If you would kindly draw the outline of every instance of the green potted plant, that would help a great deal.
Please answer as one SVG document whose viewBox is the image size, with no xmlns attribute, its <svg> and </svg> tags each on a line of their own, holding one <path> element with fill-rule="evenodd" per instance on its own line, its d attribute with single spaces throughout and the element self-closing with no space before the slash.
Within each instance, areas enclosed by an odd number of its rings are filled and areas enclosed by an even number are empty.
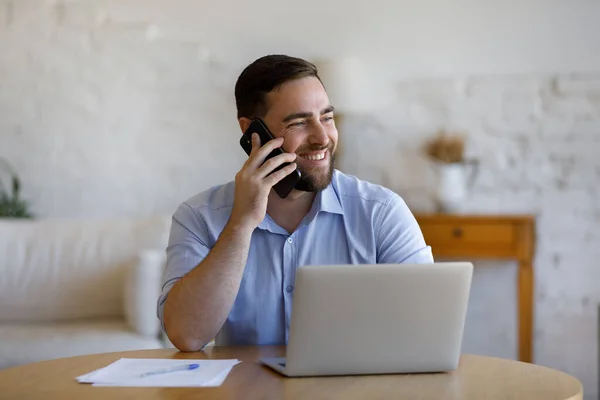
<svg viewBox="0 0 600 400">
<path fill-rule="evenodd" d="M 10 178 L 10 184 L 6 187 L 0 176 L 0 218 L 32 218 L 33 216 L 30 212 L 28 203 L 20 197 L 20 192 L 21 186 L 19 178 L 10 166 L 5 160 L 0 159 L 0 170 L 7 172 Z"/>
</svg>

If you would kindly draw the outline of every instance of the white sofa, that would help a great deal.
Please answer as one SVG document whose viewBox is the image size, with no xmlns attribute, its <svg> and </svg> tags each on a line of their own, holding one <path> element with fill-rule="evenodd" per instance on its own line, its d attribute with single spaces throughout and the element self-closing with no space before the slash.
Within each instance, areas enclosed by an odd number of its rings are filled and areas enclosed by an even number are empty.
<svg viewBox="0 0 600 400">
<path fill-rule="evenodd" d="M 164 271 L 165 253 L 171 220 L 170 215 L 145 218 L 106 220 L 93 219 L 81 220 L 12 220 L 0 219 L 0 368 L 49 359 L 102 352 L 173 347 L 161 332 L 156 313 L 156 301 L 159 295 L 162 275 Z"/>
</svg>

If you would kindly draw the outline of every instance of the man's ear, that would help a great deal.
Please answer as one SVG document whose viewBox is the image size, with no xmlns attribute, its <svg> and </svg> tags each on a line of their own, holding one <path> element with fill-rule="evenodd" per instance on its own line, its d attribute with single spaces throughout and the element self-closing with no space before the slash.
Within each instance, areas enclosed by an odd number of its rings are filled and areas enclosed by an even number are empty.
<svg viewBox="0 0 600 400">
<path fill-rule="evenodd" d="M 252 121 L 248 118 L 244 117 L 242 117 L 238 120 L 242 133 L 243 133 L 247 130 L 250 125 Z"/>
</svg>

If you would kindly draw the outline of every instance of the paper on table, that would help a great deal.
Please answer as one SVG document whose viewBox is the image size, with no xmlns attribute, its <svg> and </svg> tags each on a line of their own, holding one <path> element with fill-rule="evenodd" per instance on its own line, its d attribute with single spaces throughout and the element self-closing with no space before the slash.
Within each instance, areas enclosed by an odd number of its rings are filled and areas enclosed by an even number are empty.
<svg viewBox="0 0 600 400">
<path fill-rule="evenodd" d="M 184 359 L 180 360 L 166 359 L 139 359 L 123 358 L 105 367 L 75 378 L 81 383 L 90 383 L 94 386 L 126 386 L 149 387 L 209 387 L 220 386 L 226 378 L 233 367 L 238 364 L 240 360 L 200 360 Z M 192 363 L 199 364 L 199 368 L 192 370 L 180 371 L 144 377 L 139 377 L 143 373 Z"/>
<path fill-rule="evenodd" d="M 183 384 L 175 384 L 168 382 L 157 384 L 152 383 L 148 384 L 139 382 L 113 383 L 95 383 L 91 386 L 114 387 L 217 387 L 222 385 L 232 368 L 228 368 L 220 375 L 211 380 L 206 381 L 202 384 L 193 384 L 189 383 Z"/>
</svg>

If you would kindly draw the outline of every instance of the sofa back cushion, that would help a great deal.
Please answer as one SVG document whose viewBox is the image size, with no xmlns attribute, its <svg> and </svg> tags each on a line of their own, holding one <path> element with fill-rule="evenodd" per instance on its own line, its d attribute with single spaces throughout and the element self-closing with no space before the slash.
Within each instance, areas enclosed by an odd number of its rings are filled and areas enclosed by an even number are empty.
<svg viewBox="0 0 600 400">
<path fill-rule="evenodd" d="M 112 220 L 89 219 L 85 220 L 54 219 L 33 221 L 25 220 L 0 220 L 0 321 L 46 321 L 69 320 L 82 318 L 123 316 L 123 292 L 126 268 L 131 266 L 141 252 L 150 249 L 166 249 L 171 219 L 169 215 L 144 218 Z"/>
</svg>

